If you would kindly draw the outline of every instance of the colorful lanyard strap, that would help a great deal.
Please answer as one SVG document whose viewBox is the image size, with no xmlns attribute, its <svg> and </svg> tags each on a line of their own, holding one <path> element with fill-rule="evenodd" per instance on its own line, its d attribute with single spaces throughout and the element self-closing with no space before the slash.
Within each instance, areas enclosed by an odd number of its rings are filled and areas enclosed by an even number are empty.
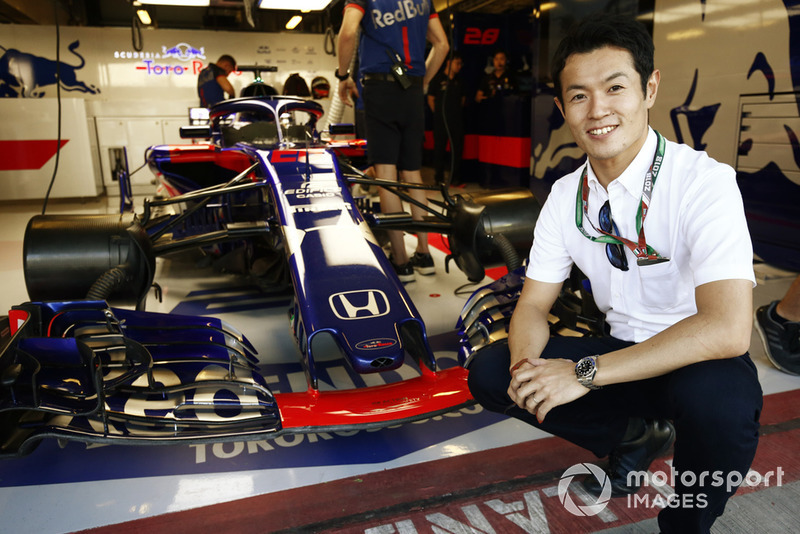
<svg viewBox="0 0 800 534">
<path fill-rule="evenodd" d="M 599 229 L 590 222 L 595 230 L 602 235 L 596 237 L 589 235 L 583 226 L 583 219 L 585 215 L 588 220 L 588 197 L 589 193 L 588 180 L 588 161 L 583 170 L 577 193 L 576 204 L 576 226 L 585 237 L 593 241 L 608 244 L 620 244 L 629 248 L 637 258 L 637 265 L 642 266 L 656 264 L 670 260 L 661 256 L 650 246 L 646 242 L 643 224 L 647 214 L 652 194 L 665 154 L 665 139 L 656 130 L 657 145 L 653 161 L 646 174 L 642 188 L 642 193 L 636 218 L 636 223 L 638 234 L 638 243 Z"/>
</svg>

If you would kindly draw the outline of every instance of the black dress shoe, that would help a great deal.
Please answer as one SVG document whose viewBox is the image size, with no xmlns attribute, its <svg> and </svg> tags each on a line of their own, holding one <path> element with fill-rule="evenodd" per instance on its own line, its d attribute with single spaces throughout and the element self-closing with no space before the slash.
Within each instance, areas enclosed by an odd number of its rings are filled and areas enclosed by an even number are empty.
<svg viewBox="0 0 800 534">
<path fill-rule="evenodd" d="M 646 471 L 654 459 L 666 453 L 675 441 L 675 431 L 673 425 L 667 420 L 644 420 L 645 429 L 641 436 L 632 440 L 624 441 L 610 453 L 608 466 L 606 470 L 612 489 L 611 497 L 623 497 L 637 492 L 641 488 L 637 483 L 640 477 L 634 477 L 628 485 L 628 474 L 633 471 L 640 472 Z M 591 495 L 600 496 L 603 484 L 594 477 L 590 476 L 583 480 L 583 486 Z"/>
</svg>

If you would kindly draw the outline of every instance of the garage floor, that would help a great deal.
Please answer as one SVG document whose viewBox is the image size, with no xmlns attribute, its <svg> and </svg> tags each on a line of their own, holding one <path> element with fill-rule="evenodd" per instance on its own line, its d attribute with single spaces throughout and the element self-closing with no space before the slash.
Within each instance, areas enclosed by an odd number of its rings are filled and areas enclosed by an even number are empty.
<svg viewBox="0 0 800 534">
<path fill-rule="evenodd" d="M 559 478 L 573 463 L 601 461 L 559 439 L 475 407 L 418 423 L 372 431 L 302 435 L 269 441 L 145 447 L 101 446 L 45 441 L 30 456 L 0 462 L 0 532 L 33 533 L 62 533 L 113 525 L 97 532 L 368 532 L 372 533 L 453 532 L 658 532 L 654 520 L 657 510 L 640 502 L 637 511 L 615 500 L 601 515 L 575 518 L 554 498 Z M 199 266 L 197 256 L 158 259 L 157 281 L 163 289 L 163 301 L 148 300 L 148 311 L 219 316 L 246 334 L 266 361 L 275 360 L 290 379 L 301 371 L 288 327 L 286 297 L 266 297 L 246 280 Z M 800 474 L 797 452 L 800 441 L 800 378 L 779 372 L 770 365 L 755 331 L 750 349 L 765 392 L 764 434 L 754 468 L 762 473 L 780 468 L 785 472 L 781 486 L 760 483 L 737 494 L 714 532 L 783 532 L 800 530 L 795 512 Z M 448 275 L 444 267 L 445 251 L 435 250 L 436 276 L 418 278 L 406 287 L 424 318 L 437 358 L 454 358 L 453 331 L 459 311 L 471 290 L 464 275 L 453 267 Z M 4 230 L 0 248 L 0 313 L 27 299 L 22 268 L 22 240 L 28 219 L 41 211 L 40 203 L 0 205 L 0 225 Z M 781 297 L 795 275 L 757 264 L 759 284 L 755 292 L 755 307 Z M 82 202 L 51 201 L 47 213 L 114 213 L 118 208 L 116 198 Z M 667 457 L 652 467 L 668 469 Z M 413 250 L 415 237 L 407 236 L 407 246 Z M 332 373 L 339 363 L 330 362 Z"/>
</svg>

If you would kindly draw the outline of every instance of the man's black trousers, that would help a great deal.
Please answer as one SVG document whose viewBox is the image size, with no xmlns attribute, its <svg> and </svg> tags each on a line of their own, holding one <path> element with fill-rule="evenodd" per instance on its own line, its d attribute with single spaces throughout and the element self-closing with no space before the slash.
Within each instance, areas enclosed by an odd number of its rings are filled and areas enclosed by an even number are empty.
<svg viewBox="0 0 800 534">
<path fill-rule="evenodd" d="M 675 490 L 684 503 L 693 502 L 693 506 L 666 508 L 659 513 L 659 525 L 663 533 L 705 533 L 724 510 L 726 501 L 736 491 L 725 483 L 713 485 L 711 476 L 717 471 L 723 480 L 743 480 L 749 469 L 757 447 L 762 394 L 755 367 L 747 354 L 735 358 L 697 363 L 659 377 L 628 383 L 611 385 L 588 393 L 576 401 L 552 409 L 542 424 L 535 416 L 513 404 L 506 392 L 510 381 L 508 347 L 503 343 L 478 353 L 469 366 L 469 387 L 476 400 L 488 410 L 509 415 L 589 450 L 599 457 L 607 456 L 621 441 L 631 417 L 672 420 L 676 430 L 673 464 L 676 485 Z M 633 344 L 610 337 L 552 337 L 542 354 L 542 358 L 563 358 L 576 361 L 585 356 L 607 353 Z M 706 472 L 705 484 L 683 484 L 681 479 L 691 482 L 692 476 L 679 476 L 686 471 L 693 473 L 697 479 Z M 598 366 L 602 370 L 602 357 Z"/>
</svg>

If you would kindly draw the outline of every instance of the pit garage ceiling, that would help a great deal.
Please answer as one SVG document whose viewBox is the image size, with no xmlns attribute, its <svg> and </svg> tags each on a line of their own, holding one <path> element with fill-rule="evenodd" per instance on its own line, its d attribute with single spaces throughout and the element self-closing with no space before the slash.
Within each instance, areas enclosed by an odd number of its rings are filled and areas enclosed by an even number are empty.
<svg viewBox="0 0 800 534">
<path fill-rule="evenodd" d="M 211 0 L 209 7 L 146 6 L 158 28 L 278 32 L 283 31 L 287 20 L 299 12 L 288 10 L 274 10 L 246 9 L 246 3 L 252 3 L 256 0 Z M 81 26 L 107 27 L 130 26 L 135 12 L 130 0 L 0 0 L 0 23 L 54 25 L 56 12 L 59 24 Z M 434 0 L 435 8 L 441 13 L 446 11 L 497 14 L 516 12 L 524 9 L 533 8 L 536 0 Z M 332 0 L 327 10 L 303 14 L 303 20 L 295 31 L 307 33 L 323 33 L 331 26 L 338 29 L 345 0 Z"/>
</svg>

